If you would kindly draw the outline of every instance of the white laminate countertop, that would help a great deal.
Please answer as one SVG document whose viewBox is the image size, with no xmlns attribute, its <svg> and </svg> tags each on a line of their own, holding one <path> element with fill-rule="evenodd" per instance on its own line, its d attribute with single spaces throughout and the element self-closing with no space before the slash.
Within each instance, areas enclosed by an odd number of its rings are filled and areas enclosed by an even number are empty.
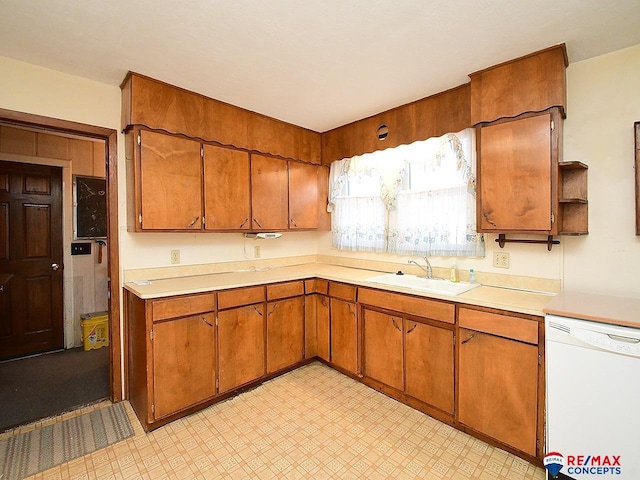
<svg viewBox="0 0 640 480">
<path fill-rule="evenodd" d="M 197 293 L 311 278 L 318 278 L 357 285 L 358 286 L 398 292 L 460 303 L 487 307 L 540 316 L 544 315 L 544 308 L 554 295 L 534 292 L 487 286 L 481 286 L 457 296 L 430 294 L 409 289 L 370 282 L 367 279 L 387 272 L 316 263 L 251 271 L 241 271 L 153 280 L 149 284 L 125 283 L 125 288 L 142 299 L 150 299 L 171 296 Z"/>
<path fill-rule="evenodd" d="M 636 328 L 640 328 L 640 299 L 576 292 L 562 292 L 550 301 L 544 309 L 544 313 L 552 314 L 567 317 Z"/>
</svg>

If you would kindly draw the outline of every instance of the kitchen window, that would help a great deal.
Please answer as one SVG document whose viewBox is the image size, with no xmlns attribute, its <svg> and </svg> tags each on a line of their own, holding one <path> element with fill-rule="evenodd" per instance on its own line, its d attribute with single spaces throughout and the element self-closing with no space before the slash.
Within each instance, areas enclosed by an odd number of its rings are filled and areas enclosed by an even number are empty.
<svg viewBox="0 0 640 480">
<path fill-rule="evenodd" d="M 475 138 L 473 129 L 467 129 L 460 132 L 334 162 L 331 166 L 329 208 L 332 213 L 332 242 L 335 249 L 409 255 L 465 256 L 475 257 L 484 256 L 484 237 L 476 232 L 475 195 Z"/>
</svg>

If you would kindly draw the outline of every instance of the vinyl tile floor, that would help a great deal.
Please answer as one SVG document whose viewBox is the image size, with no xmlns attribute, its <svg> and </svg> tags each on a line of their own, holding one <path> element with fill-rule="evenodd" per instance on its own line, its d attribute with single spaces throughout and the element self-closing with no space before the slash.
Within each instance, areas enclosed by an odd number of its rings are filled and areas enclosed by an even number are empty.
<svg viewBox="0 0 640 480">
<path fill-rule="evenodd" d="M 517 457 L 472 437 L 392 399 L 319 363 L 313 363 L 265 383 L 261 386 L 145 434 L 130 405 L 126 405 L 136 435 L 129 439 L 30 477 L 42 480 L 65 479 L 81 480 L 98 479 L 319 479 L 448 479 L 465 480 L 514 479 L 545 479 L 545 471 Z M 72 413 L 47 421 L 62 421 Z M 86 407 L 76 413 L 86 413 Z M 33 427 L 25 426 L 16 432 Z"/>
</svg>

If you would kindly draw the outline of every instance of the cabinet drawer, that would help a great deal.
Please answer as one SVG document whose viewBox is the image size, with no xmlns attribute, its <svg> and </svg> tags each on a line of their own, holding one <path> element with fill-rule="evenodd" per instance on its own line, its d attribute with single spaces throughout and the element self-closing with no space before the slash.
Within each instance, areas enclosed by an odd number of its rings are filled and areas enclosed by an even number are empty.
<svg viewBox="0 0 640 480">
<path fill-rule="evenodd" d="M 359 294 L 359 301 L 360 303 L 427 318 L 453 324 L 455 321 L 455 305 L 439 301 L 405 295 L 364 288 L 361 288 Z"/>
<path fill-rule="evenodd" d="M 330 282 L 329 285 L 329 296 L 336 298 L 342 299 L 351 302 L 356 302 L 356 296 L 357 288 L 352 285 Z"/>
<path fill-rule="evenodd" d="M 458 319 L 460 327 L 495 335 L 520 341 L 536 345 L 538 344 L 538 323 L 537 321 L 506 315 L 497 314 L 464 308 L 459 308 Z"/>
<path fill-rule="evenodd" d="M 305 293 L 307 294 L 314 293 L 318 293 L 326 295 L 328 294 L 328 281 L 320 279 L 312 279 L 308 280 L 305 280 Z"/>
<path fill-rule="evenodd" d="M 246 305 L 264 302 L 265 300 L 264 286 L 256 286 L 254 287 L 242 288 L 218 292 L 218 309 L 221 310 Z"/>
<path fill-rule="evenodd" d="M 304 285 L 303 281 L 294 281 L 279 284 L 275 284 L 267 285 L 267 299 L 268 301 L 291 297 L 304 295 Z"/>
<path fill-rule="evenodd" d="M 207 294 L 193 295 L 157 300 L 152 301 L 152 317 L 154 322 L 167 319 L 199 314 L 200 313 L 215 311 L 215 293 L 205 293 Z"/>
</svg>

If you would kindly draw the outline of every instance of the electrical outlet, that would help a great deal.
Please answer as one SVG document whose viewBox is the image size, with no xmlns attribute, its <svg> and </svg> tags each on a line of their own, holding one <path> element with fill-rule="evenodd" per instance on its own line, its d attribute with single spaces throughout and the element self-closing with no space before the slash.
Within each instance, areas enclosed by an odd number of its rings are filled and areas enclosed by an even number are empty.
<svg viewBox="0 0 640 480">
<path fill-rule="evenodd" d="M 261 255 L 260 246 L 254 246 L 254 258 L 260 258 Z"/>
<path fill-rule="evenodd" d="M 499 268 L 503 268 L 508 269 L 510 266 L 510 260 L 508 252 L 494 252 L 493 261 L 493 266 Z"/>
<path fill-rule="evenodd" d="M 171 250 L 170 255 L 171 264 L 179 264 L 180 262 L 180 250 Z"/>
</svg>

